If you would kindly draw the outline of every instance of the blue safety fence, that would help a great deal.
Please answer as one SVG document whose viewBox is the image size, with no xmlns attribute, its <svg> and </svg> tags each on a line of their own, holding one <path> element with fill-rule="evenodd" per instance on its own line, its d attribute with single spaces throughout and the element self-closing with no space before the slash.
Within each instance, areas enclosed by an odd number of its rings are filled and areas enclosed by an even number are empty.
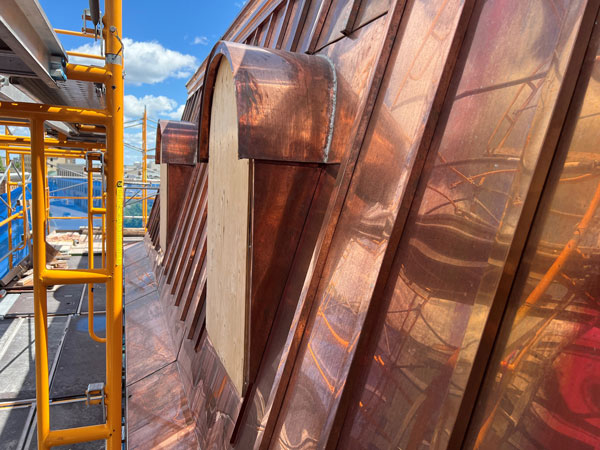
<svg viewBox="0 0 600 450">
<path fill-rule="evenodd" d="M 49 176 L 48 181 L 49 193 L 50 197 L 49 226 L 50 231 L 78 230 L 82 227 L 87 227 L 87 178 L 79 177 Z M 124 228 L 142 228 L 142 201 L 138 199 L 130 199 L 126 197 L 141 197 L 143 193 L 143 186 L 126 183 L 124 215 Z M 8 255 L 9 248 L 8 241 L 8 228 L 12 226 L 12 234 L 13 248 L 17 247 L 22 243 L 24 230 L 23 225 L 23 220 L 17 219 L 8 224 L 0 227 L 0 258 Z M 21 193 L 22 188 L 20 186 L 11 191 L 11 203 L 13 207 L 13 214 L 21 211 L 22 206 Z M 154 195 L 159 184 L 146 185 L 146 195 L 148 199 L 148 215 L 152 207 Z M 0 195 L 4 201 L 0 201 L 0 222 L 8 217 L 7 194 Z M 15 266 L 28 256 L 28 247 L 13 253 L 13 266 Z M 9 260 L 7 256 L 0 261 L 0 278 L 9 272 Z M 93 197 L 100 197 L 102 190 L 102 182 L 94 180 Z M 94 227 L 101 227 L 101 218 L 98 216 L 94 217 Z M 27 199 L 31 200 L 31 184 L 27 183 Z M 94 207 L 101 207 L 101 198 L 94 199 Z M 29 223 L 31 224 L 31 213 L 28 208 Z M 74 199 L 68 199 L 59 197 L 82 197 Z M 52 219 L 54 217 L 66 217 L 64 219 Z"/>
<path fill-rule="evenodd" d="M 29 250 L 27 246 L 23 246 L 24 236 L 24 219 L 15 219 L 0 228 L 0 258 L 3 258 L 0 262 L 0 278 L 4 276 L 9 270 L 9 228 L 12 232 L 12 248 L 15 249 L 20 246 L 25 248 L 12 252 L 13 266 L 15 266 L 28 256 Z M 22 197 L 22 187 L 20 186 L 11 190 L 11 195 L 12 215 L 22 211 L 23 200 Z M 7 203 L 8 198 L 6 193 L 0 195 L 0 221 L 7 219 L 9 214 Z M 31 195 L 30 186 L 27 186 L 26 193 L 27 200 L 31 200 Z M 29 225 L 31 222 L 31 211 L 27 209 L 28 215 Z"/>
<path fill-rule="evenodd" d="M 79 177 L 48 177 L 48 183 L 50 199 L 49 224 L 50 231 L 59 230 L 79 230 L 80 227 L 87 227 L 87 218 L 81 219 L 54 219 L 51 217 L 87 217 L 87 178 Z M 102 185 L 100 181 L 94 181 L 93 196 L 98 197 L 101 195 Z M 94 218 L 94 224 L 95 228 L 101 226 L 101 218 Z M 101 200 L 97 198 L 94 202 L 94 207 L 101 207 Z M 55 197 L 86 197 L 81 199 L 74 199 L 52 198 Z"/>
</svg>

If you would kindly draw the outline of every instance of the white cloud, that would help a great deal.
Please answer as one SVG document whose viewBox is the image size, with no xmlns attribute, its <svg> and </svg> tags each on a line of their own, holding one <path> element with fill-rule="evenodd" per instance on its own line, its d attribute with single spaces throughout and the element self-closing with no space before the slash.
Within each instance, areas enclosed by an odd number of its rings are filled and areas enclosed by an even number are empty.
<svg viewBox="0 0 600 450">
<path fill-rule="evenodd" d="M 124 95 L 124 120 L 129 121 L 143 118 L 144 107 L 147 108 L 148 117 L 154 119 L 161 118 L 179 120 L 185 107 L 184 103 L 180 105 L 174 100 L 164 96 L 160 96 L 146 95 L 139 98 L 133 95 Z M 140 125 L 132 128 L 126 128 L 124 131 L 124 142 L 139 149 L 142 147 L 142 130 Z M 152 149 L 154 145 L 156 133 L 154 123 L 150 122 L 147 131 L 147 145 L 148 149 Z M 126 153 L 129 152 L 134 157 L 140 158 L 136 151 L 126 146 Z"/>
<path fill-rule="evenodd" d="M 185 104 L 181 104 L 176 110 L 166 115 L 168 117 L 175 120 L 181 120 L 182 115 L 185 107 Z"/>
<path fill-rule="evenodd" d="M 146 95 L 142 97 L 137 97 L 133 95 L 124 95 L 124 115 L 126 121 L 140 118 L 143 116 L 144 108 L 145 106 L 147 109 L 147 113 L 149 117 L 171 117 L 178 112 L 178 102 L 165 96 Z"/>
<path fill-rule="evenodd" d="M 12 135 L 19 136 L 30 136 L 30 128 L 28 127 L 16 127 L 10 126 L 9 129 Z M 2 133 L 4 133 L 3 126 L 2 128 Z"/>
<path fill-rule="evenodd" d="M 208 38 L 205 36 L 196 36 L 193 41 L 193 44 L 198 45 L 198 44 L 206 46 L 209 42 Z"/>
<path fill-rule="evenodd" d="M 248 0 L 244 0 L 242 1 L 238 1 L 234 2 L 235 6 L 236 6 L 241 9 L 243 7 L 248 3 Z"/>
<path fill-rule="evenodd" d="M 179 78 L 189 78 L 198 66 L 198 62 L 194 56 L 178 52 L 164 47 L 156 41 L 147 41 L 143 42 L 135 41 L 129 38 L 123 38 L 124 46 L 126 82 L 135 85 L 159 83 L 170 77 Z M 73 51 L 91 54 L 100 54 L 100 42 L 86 44 L 75 49 Z M 91 64 L 92 60 L 76 57 L 69 57 L 71 62 Z"/>
<path fill-rule="evenodd" d="M 138 127 L 124 130 L 124 155 L 125 163 L 128 164 L 141 161 L 142 157 L 141 149 L 142 147 L 142 133 L 141 126 Z M 147 133 L 147 145 L 148 153 L 152 153 L 155 145 L 155 130 L 148 126 Z M 130 146 L 136 147 L 134 149 Z"/>
</svg>

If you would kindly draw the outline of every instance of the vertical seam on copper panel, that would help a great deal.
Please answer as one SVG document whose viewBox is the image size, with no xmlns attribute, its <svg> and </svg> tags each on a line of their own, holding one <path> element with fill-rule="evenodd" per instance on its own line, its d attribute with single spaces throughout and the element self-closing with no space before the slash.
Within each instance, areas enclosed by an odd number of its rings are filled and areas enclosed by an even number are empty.
<svg viewBox="0 0 600 450">
<path fill-rule="evenodd" d="M 551 116 L 537 162 L 524 203 L 507 256 L 505 266 L 513 269 L 509 271 L 504 270 L 498 284 L 473 362 L 472 367 L 457 414 L 457 419 L 448 440 L 448 448 L 460 448 L 464 445 L 468 430 L 473 418 L 476 402 L 480 395 L 485 375 L 490 367 L 491 356 L 496 345 L 496 340 L 506 319 L 508 302 L 515 285 L 532 230 L 538 210 L 544 201 L 544 193 L 549 189 L 548 180 L 553 170 L 564 139 L 563 132 L 569 132 L 566 128 L 569 115 L 577 105 L 573 95 L 585 69 L 585 65 L 595 33 L 600 33 L 600 28 L 596 23 L 600 14 L 600 1 L 590 0 L 585 6 L 580 25 Z M 559 121 L 557 136 L 550 136 L 553 121 Z M 560 106 L 563 101 L 567 105 L 561 110 Z M 598 46 L 595 45 L 593 59 Z"/>
<path fill-rule="evenodd" d="M 302 2 L 301 10 L 296 27 L 293 31 L 293 39 L 290 46 L 289 51 L 294 52 L 296 51 L 300 37 L 304 28 L 310 7 L 313 0 L 297 0 Z"/>
<path fill-rule="evenodd" d="M 322 0 L 320 7 L 316 17 L 317 19 L 314 24 L 311 33 L 311 37 L 306 53 L 310 54 L 314 53 L 314 50 L 317 45 L 324 28 L 325 23 L 330 11 L 333 4 L 333 0 Z M 326 3 L 327 7 L 325 8 Z"/>
<path fill-rule="evenodd" d="M 351 392 L 354 386 L 361 359 L 361 354 L 371 347 L 374 334 L 371 329 L 377 323 L 376 316 L 382 306 L 377 299 L 382 298 L 386 290 L 392 266 L 397 253 L 397 247 L 403 233 L 406 222 L 415 200 L 415 196 L 421 175 L 428 155 L 434 145 L 435 130 L 445 121 L 440 113 L 434 114 L 436 104 L 441 108 L 445 103 L 451 86 L 451 82 L 454 66 L 458 60 L 464 37 L 469 25 L 474 4 L 476 0 L 466 0 L 445 63 L 445 68 L 441 73 L 435 95 L 432 101 L 432 109 L 426 122 L 410 177 L 404 196 L 399 205 L 399 212 L 394 223 L 368 307 L 363 324 L 363 328 L 360 332 L 354 355 L 348 365 L 348 373 L 340 393 L 336 411 L 329 427 L 329 435 L 325 437 L 325 444 L 327 448 L 333 448 L 337 446 L 349 407 Z"/>
<path fill-rule="evenodd" d="M 328 162 L 329 154 L 331 146 L 333 134 L 335 119 L 337 104 L 338 83 L 337 79 L 337 75 L 335 66 L 330 58 L 321 54 L 316 56 L 323 58 L 327 61 L 331 68 L 332 76 L 332 86 L 330 108 L 330 114 L 325 144 L 323 152 L 324 154 L 324 162 Z"/>
<path fill-rule="evenodd" d="M 324 169 L 320 169 L 320 172 L 317 178 L 313 191 L 302 226 L 302 230 L 304 230 L 309 219 L 310 213 L 315 201 L 321 181 L 326 175 Z M 275 323 L 280 311 L 281 305 L 281 299 L 277 306 L 273 320 L 265 341 L 265 345 L 261 354 L 256 377 L 252 381 L 256 381 L 263 365 L 263 360 L 267 347 L 268 347 Z M 303 233 L 301 233 L 295 248 L 290 269 L 288 272 L 282 293 L 281 298 L 283 298 L 286 292 L 292 271 L 294 270 L 294 265 L 301 243 L 302 243 Z M 243 420 L 245 416 L 240 415 L 237 421 Z"/>
<path fill-rule="evenodd" d="M 341 32 L 343 35 L 348 36 L 353 33 L 359 9 L 362 4 L 362 0 L 354 0 L 348 17 L 345 25 Z"/>
<path fill-rule="evenodd" d="M 392 47 L 406 4 L 406 0 L 397 0 L 394 5 L 384 37 L 381 41 L 373 74 L 368 84 L 367 94 L 359 109 L 359 121 L 346 157 L 341 166 L 338 175 L 339 182 L 337 191 L 332 192 L 331 200 L 319 236 L 315 249 L 316 255 L 316 260 L 313 272 L 307 275 L 310 284 L 302 301 L 302 295 L 298 303 L 305 302 L 301 315 L 306 321 L 310 320 L 314 306 L 314 301 L 320 282 L 322 271 L 328 255 L 339 217 L 343 208 L 360 152 L 366 136 L 366 131 L 370 122 L 376 99 L 379 95 L 384 72 L 390 57 Z M 280 405 L 273 405 L 277 409 L 271 411 L 264 430 L 261 448 L 271 444 L 274 437 L 273 433 L 279 422 L 281 409 L 285 403 L 285 399 L 291 378 L 296 367 L 297 359 L 300 346 L 305 338 L 306 326 L 292 339 L 298 343 L 293 345 L 293 355 L 289 354 L 284 362 L 285 381 L 280 381 L 283 385 L 276 388 L 275 396 L 281 398 L 274 400 Z M 271 419 L 275 411 L 276 418 Z M 267 427 L 271 428 L 267 434 Z"/>
<path fill-rule="evenodd" d="M 285 9 L 283 12 L 284 15 L 275 46 L 276 49 L 281 49 L 289 23 L 293 6 L 294 0 L 288 0 L 286 3 Z"/>
</svg>

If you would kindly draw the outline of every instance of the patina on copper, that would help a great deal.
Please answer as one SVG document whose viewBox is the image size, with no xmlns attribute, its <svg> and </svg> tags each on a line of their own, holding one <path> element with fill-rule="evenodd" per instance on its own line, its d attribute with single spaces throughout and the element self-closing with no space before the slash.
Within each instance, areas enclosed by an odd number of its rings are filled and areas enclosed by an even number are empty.
<svg viewBox="0 0 600 450">
<path fill-rule="evenodd" d="M 222 58 L 227 58 L 233 72 L 236 91 L 238 122 L 238 150 L 240 158 L 307 163 L 339 163 L 339 154 L 331 146 L 337 95 L 335 71 L 328 58 L 260 48 L 221 40 L 213 50 L 205 77 L 199 127 L 199 160 L 208 160 L 208 139 L 213 90 L 217 71 Z"/>
</svg>

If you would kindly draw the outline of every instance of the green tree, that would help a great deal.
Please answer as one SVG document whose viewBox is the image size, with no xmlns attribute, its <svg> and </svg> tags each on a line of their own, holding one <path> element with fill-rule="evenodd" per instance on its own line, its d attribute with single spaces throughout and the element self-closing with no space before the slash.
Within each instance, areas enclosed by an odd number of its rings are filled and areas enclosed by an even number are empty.
<svg viewBox="0 0 600 450">
<path fill-rule="evenodd" d="M 132 204 L 125 207 L 123 215 L 126 216 L 142 216 L 142 205 L 140 201 L 136 203 Z M 134 218 L 123 218 L 123 224 L 124 228 L 138 228 L 142 226 L 142 220 Z"/>
<path fill-rule="evenodd" d="M 11 159 L 12 165 L 16 170 L 20 171 L 21 169 L 21 163 L 20 159 L 14 158 L 16 159 Z"/>
</svg>

